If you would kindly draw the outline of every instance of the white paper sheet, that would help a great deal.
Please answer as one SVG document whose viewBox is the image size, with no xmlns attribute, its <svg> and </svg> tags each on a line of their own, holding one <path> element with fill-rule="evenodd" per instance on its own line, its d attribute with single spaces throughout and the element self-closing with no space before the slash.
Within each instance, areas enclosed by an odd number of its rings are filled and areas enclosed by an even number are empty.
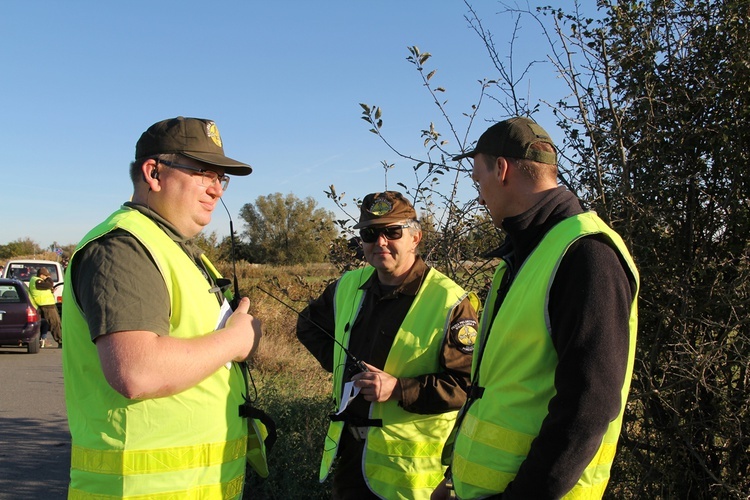
<svg viewBox="0 0 750 500">
<path fill-rule="evenodd" d="M 342 397 L 338 412 L 336 413 L 337 415 L 342 413 L 350 403 L 358 394 L 360 392 L 360 388 L 354 386 L 354 382 L 350 381 L 350 382 L 345 383 Z"/>
</svg>

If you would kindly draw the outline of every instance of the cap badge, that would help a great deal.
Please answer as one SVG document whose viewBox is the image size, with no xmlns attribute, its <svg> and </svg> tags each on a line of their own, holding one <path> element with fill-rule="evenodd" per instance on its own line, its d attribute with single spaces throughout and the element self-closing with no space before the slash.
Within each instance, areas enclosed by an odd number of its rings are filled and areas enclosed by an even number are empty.
<svg viewBox="0 0 750 500">
<path fill-rule="evenodd" d="M 374 200 L 368 211 L 372 214 L 379 217 L 385 215 L 391 211 L 393 207 L 392 203 L 388 200 L 384 198 L 379 198 Z"/>
<path fill-rule="evenodd" d="M 218 129 L 216 125 L 212 120 L 207 123 L 207 135 L 218 147 L 222 147 L 222 141 Z"/>
</svg>

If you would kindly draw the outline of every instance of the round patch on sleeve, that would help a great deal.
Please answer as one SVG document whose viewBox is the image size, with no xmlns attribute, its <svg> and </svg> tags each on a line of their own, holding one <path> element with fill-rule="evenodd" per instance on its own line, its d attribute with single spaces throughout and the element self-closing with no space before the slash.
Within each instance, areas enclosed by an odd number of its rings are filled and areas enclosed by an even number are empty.
<svg viewBox="0 0 750 500">
<path fill-rule="evenodd" d="M 462 320 L 452 325 L 451 330 L 455 342 L 461 351 L 467 353 L 473 352 L 476 339 L 477 336 L 476 321 L 470 319 L 468 320 Z"/>
</svg>

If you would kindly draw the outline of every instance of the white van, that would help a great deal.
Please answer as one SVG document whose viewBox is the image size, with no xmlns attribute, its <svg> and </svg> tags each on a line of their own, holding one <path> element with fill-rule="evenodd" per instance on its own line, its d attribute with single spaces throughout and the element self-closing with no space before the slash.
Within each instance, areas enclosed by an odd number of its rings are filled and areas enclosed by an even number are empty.
<svg viewBox="0 0 750 500">
<path fill-rule="evenodd" d="M 64 271 L 60 263 L 54 261 L 30 259 L 25 259 L 21 260 L 10 260 L 6 262 L 2 277 L 20 280 L 28 287 L 31 277 L 36 276 L 38 269 L 45 266 L 50 272 L 50 276 L 55 285 L 53 292 L 57 303 L 57 308 L 61 313 L 62 303 L 62 299 Z"/>
</svg>

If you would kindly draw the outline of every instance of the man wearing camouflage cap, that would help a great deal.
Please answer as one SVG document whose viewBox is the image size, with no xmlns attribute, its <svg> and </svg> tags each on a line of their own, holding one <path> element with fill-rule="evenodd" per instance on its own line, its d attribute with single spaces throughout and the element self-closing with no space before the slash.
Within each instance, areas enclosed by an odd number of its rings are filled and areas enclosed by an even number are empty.
<svg viewBox="0 0 750 500">
<path fill-rule="evenodd" d="M 71 258 L 65 278 L 63 328 L 66 341 L 63 362 L 66 401 L 72 442 L 70 498 L 241 498 L 249 443 L 259 441 L 248 433 L 248 422 L 238 414 L 247 389 L 239 364 L 253 354 L 261 337 L 261 322 L 248 313 L 249 299 L 242 298 L 233 314 L 223 293 L 224 280 L 191 240 L 209 223 L 214 209 L 227 188 L 230 175 L 244 176 L 251 173 L 251 166 L 225 156 L 218 129 L 212 120 L 179 117 L 154 123 L 139 139 L 129 173 L 134 189 L 132 198 L 84 237 Z"/>
<path fill-rule="evenodd" d="M 388 191 L 368 194 L 362 202 L 360 220 L 353 228 L 359 229 L 368 266 L 346 273 L 303 311 L 297 325 L 297 337 L 328 371 L 333 372 L 333 398 L 344 411 L 332 416 L 325 443 L 320 475 L 321 482 L 328 476 L 334 459 L 338 455 L 333 482 L 333 498 L 339 499 L 395 498 L 426 499 L 445 471 L 440 461 L 440 451 L 455 421 L 456 411 L 465 400 L 477 323 L 475 298 L 437 270 L 427 266 L 417 252 L 422 235 L 414 208 L 400 192 Z M 347 406 L 349 387 L 358 392 Z M 363 361 L 366 372 L 355 366 L 355 361 Z"/>
<path fill-rule="evenodd" d="M 622 239 L 593 212 L 585 212 L 576 196 L 557 184 L 557 154 L 550 136 L 541 126 L 523 116 L 496 123 L 481 135 L 474 150 L 453 159 L 473 158 L 472 177 L 479 190 L 478 202 L 486 206 L 495 224 L 508 234 L 494 256 L 501 258 L 483 312 L 469 397 L 457 421 L 455 440 L 445 450 L 450 459 L 449 473 L 433 495 L 434 500 L 450 498 L 449 488 L 454 486 L 456 498 L 548 499 L 567 498 L 600 498 L 606 487 L 620 429 L 634 362 L 637 321 L 638 272 Z"/>
</svg>

